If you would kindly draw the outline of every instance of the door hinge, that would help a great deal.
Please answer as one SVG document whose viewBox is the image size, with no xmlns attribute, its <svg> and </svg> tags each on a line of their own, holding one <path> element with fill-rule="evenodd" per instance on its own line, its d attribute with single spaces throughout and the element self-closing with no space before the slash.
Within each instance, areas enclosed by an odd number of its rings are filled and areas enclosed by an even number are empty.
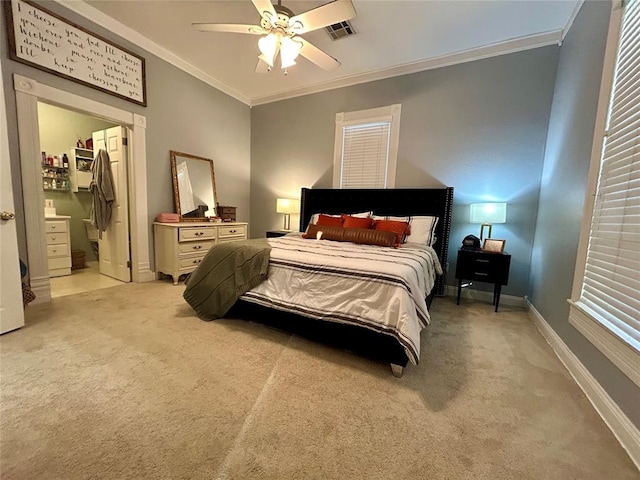
<svg viewBox="0 0 640 480">
<path fill-rule="evenodd" d="M 127 261 L 127 268 L 131 268 L 131 261 Z"/>
<path fill-rule="evenodd" d="M 122 144 L 125 146 L 129 145 L 128 144 L 128 139 L 127 137 L 123 137 L 122 140 Z"/>
</svg>

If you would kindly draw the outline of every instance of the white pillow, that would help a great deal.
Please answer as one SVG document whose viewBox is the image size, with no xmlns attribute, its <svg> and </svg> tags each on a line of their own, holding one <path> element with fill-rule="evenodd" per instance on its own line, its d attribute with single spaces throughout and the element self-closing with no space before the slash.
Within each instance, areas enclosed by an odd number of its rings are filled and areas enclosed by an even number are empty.
<svg viewBox="0 0 640 480">
<path fill-rule="evenodd" d="M 373 215 L 373 220 L 391 220 L 408 222 L 410 225 L 411 234 L 406 236 L 403 243 L 417 243 L 430 246 L 434 245 L 437 239 L 435 235 L 438 217 L 430 216 L 381 216 Z"/>
</svg>

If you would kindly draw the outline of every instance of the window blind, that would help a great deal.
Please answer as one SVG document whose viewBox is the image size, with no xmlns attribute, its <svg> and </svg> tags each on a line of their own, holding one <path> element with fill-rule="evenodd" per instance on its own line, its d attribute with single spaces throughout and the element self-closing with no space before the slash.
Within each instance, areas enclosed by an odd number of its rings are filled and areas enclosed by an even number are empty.
<svg viewBox="0 0 640 480">
<path fill-rule="evenodd" d="M 344 125 L 343 130 L 343 143 L 341 177 L 340 188 L 387 188 L 387 170 L 391 125 L 391 121 L 384 121 L 372 123 L 352 125 Z"/>
<path fill-rule="evenodd" d="M 584 277 L 579 304 L 590 314 L 636 350 L 640 351 L 640 16 L 640 0 L 625 1 L 613 86 L 602 152 L 601 164 L 591 225 Z"/>
</svg>

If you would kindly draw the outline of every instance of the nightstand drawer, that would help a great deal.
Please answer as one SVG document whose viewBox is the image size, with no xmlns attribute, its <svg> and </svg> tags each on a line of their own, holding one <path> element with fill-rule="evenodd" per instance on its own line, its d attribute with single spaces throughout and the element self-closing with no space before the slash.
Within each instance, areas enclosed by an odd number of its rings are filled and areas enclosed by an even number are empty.
<svg viewBox="0 0 640 480">
<path fill-rule="evenodd" d="M 460 250 L 456 267 L 456 278 L 460 278 L 468 280 L 475 280 L 506 285 L 508 280 L 510 261 L 510 255 L 506 254 L 492 253 L 475 250 Z"/>
</svg>

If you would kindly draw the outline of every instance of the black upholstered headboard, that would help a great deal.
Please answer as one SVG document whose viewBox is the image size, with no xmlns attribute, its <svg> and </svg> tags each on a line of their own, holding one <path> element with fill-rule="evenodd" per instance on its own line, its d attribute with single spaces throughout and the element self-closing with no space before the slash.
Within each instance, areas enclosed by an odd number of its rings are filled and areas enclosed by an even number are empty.
<svg viewBox="0 0 640 480">
<path fill-rule="evenodd" d="M 453 188 L 448 186 L 443 188 L 417 189 L 313 189 L 303 188 L 301 196 L 300 230 L 305 231 L 311 217 L 315 213 L 339 214 L 344 213 L 356 213 L 366 211 L 372 211 L 378 215 L 389 215 L 398 216 L 409 215 L 416 216 L 421 215 L 436 216 L 440 219 L 437 225 L 436 232 L 437 239 L 434 248 L 444 269 L 447 259 L 453 200 Z M 437 278 L 434 290 L 436 295 L 444 295 L 444 275 Z"/>
</svg>

